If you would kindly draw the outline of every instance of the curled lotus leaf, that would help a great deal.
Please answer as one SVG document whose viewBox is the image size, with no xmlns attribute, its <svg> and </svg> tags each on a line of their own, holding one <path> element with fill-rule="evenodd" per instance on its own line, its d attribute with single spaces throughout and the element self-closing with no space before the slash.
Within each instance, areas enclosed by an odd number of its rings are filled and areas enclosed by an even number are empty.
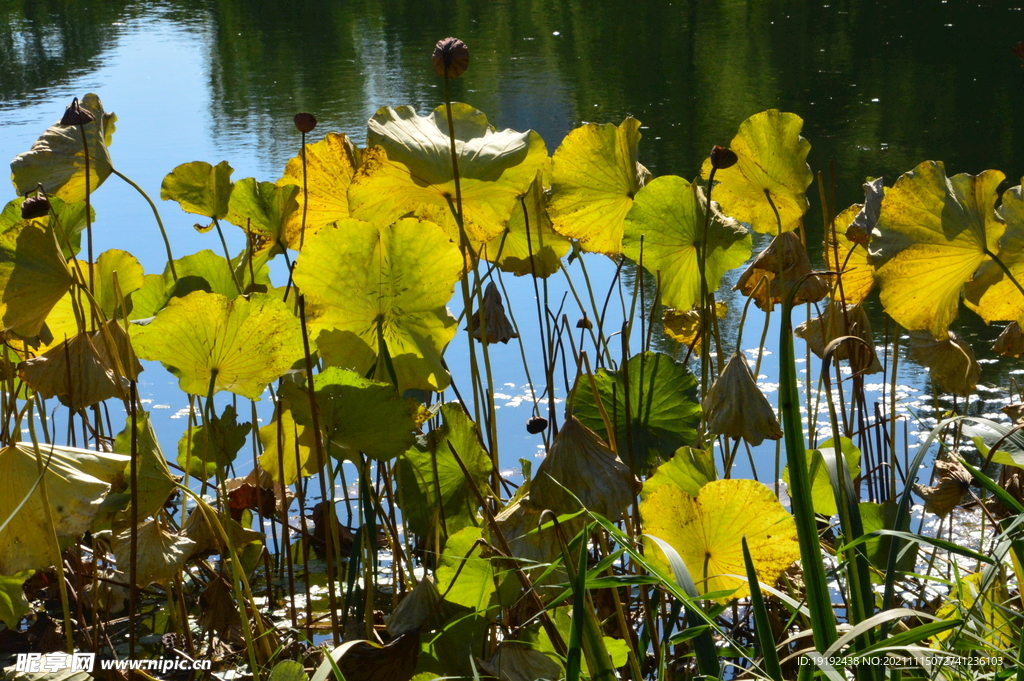
<svg viewBox="0 0 1024 681">
<path fill-rule="evenodd" d="M 162 200 L 175 200 L 185 212 L 206 217 L 212 220 L 224 219 L 228 215 L 229 203 L 233 187 L 230 177 L 233 170 L 226 160 L 214 166 L 204 161 L 194 161 L 177 166 L 162 181 L 160 196 Z"/>
<path fill-rule="evenodd" d="M 502 681 L 534 681 L 538 679 L 557 679 L 563 676 L 562 669 L 559 664 L 545 654 L 518 641 L 505 640 L 500 643 L 492 656 L 486 660 L 478 660 L 480 667 L 488 674 Z"/>
<path fill-rule="evenodd" d="M 722 603 L 749 595 L 749 588 L 745 580 L 730 575 L 746 574 L 741 544 L 742 538 L 746 537 L 752 559 L 760 582 L 773 585 L 779 577 L 800 555 L 795 522 L 768 487 L 754 480 L 729 479 L 707 482 L 695 498 L 671 483 L 658 487 L 639 504 L 644 532 L 665 541 L 678 552 L 693 578 L 699 593 L 734 590 L 731 596 L 718 599 Z M 647 540 L 649 557 L 668 568 L 664 553 L 654 543 Z"/>
<path fill-rule="evenodd" d="M 383 228 L 352 218 L 323 229 L 309 238 L 295 268 L 294 279 L 305 297 L 310 332 L 327 364 L 350 369 L 365 377 L 372 368 L 376 380 L 391 380 L 388 361 L 396 376 L 400 393 L 410 388 L 441 391 L 450 381 L 441 361 L 441 352 L 456 333 L 456 321 L 445 308 L 465 264 L 458 249 L 434 223 L 405 218 Z M 387 357 L 377 357 L 382 349 L 387 351 Z"/>
<path fill-rule="evenodd" d="M 867 345 L 853 341 L 846 341 L 840 344 L 834 349 L 832 357 L 842 360 L 850 360 L 850 365 L 855 373 L 874 374 L 883 370 L 874 347 L 874 340 L 869 318 L 862 305 L 843 305 L 832 298 L 820 316 L 801 323 L 793 330 L 796 336 L 806 340 L 810 348 L 818 358 L 823 358 L 828 345 L 836 339 L 846 336 L 853 336 L 864 341 Z"/>
<path fill-rule="evenodd" d="M 151 413 L 139 410 L 135 415 L 135 450 L 137 458 L 137 471 L 138 491 L 136 496 L 138 504 L 138 517 L 142 518 L 157 514 L 164 506 L 170 495 L 177 487 L 177 482 L 171 474 L 152 423 Z M 130 456 L 133 449 L 133 420 L 131 414 L 126 419 L 124 429 L 115 437 L 113 448 L 115 452 Z M 130 493 L 131 468 L 130 463 L 125 465 L 124 474 L 129 483 L 128 493 Z"/>
<path fill-rule="evenodd" d="M 239 227 L 248 234 L 253 242 L 253 246 L 257 251 L 269 250 L 271 255 L 282 252 L 286 249 L 286 227 L 290 219 L 298 210 L 298 203 L 296 197 L 300 192 L 300 188 L 290 184 L 280 185 L 270 182 L 258 182 L 253 178 L 245 178 L 235 183 L 230 199 L 227 221 Z"/>
<path fill-rule="evenodd" d="M 981 265 L 973 280 L 967 283 L 965 291 L 965 303 L 987 322 L 998 321 L 1016 321 L 1024 316 L 1024 295 L 1016 284 L 1024 282 L 1024 191 L 1021 184 L 1004 191 L 998 214 L 1005 223 L 1005 231 L 999 239 L 997 257 L 1009 270 L 1013 277 L 1008 276 L 996 261 L 990 259 Z"/>
<path fill-rule="evenodd" d="M 81 131 L 78 126 L 64 126 L 57 123 L 46 130 L 29 151 L 19 155 L 11 162 L 12 180 L 18 195 L 24 195 L 42 185 L 47 195 L 73 202 L 84 201 L 86 197 L 85 151 Z M 98 96 L 91 93 L 84 96 L 79 105 L 84 109 L 88 109 L 95 117 L 95 121 L 83 125 L 89 156 L 89 181 L 90 191 L 96 191 L 113 170 L 108 148 L 111 144 L 117 118 L 115 114 L 105 112 Z"/>
<path fill-rule="evenodd" d="M 431 618 L 441 601 L 441 595 L 432 576 L 427 573 L 416 585 L 398 604 L 387 619 L 387 631 L 393 636 L 397 636 L 406 632 L 421 628 Z"/>
<path fill-rule="evenodd" d="M 870 252 L 880 290 L 880 298 L 886 312 L 901 325 L 910 330 L 929 331 L 935 339 L 945 339 L 950 324 L 956 318 L 962 291 L 988 257 L 987 253 L 995 253 L 1005 228 L 994 210 L 998 186 L 1005 177 L 1000 171 L 988 170 L 976 176 L 962 174 L 948 178 L 941 162 L 926 161 L 901 177 L 885 194 L 875 232 L 870 243 Z"/>
<path fill-rule="evenodd" d="M 831 272 L 842 272 L 841 276 L 829 275 L 833 298 L 844 300 L 847 305 L 857 305 L 865 300 L 874 287 L 874 269 L 870 261 L 867 243 L 852 240 L 846 235 L 863 213 L 864 209 L 857 203 L 842 212 L 835 219 L 835 235 L 827 231 L 823 250 L 826 269 Z"/>
<path fill-rule="evenodd" d="M 883 178 L 877 178 L 862 185 L 865 193 L 865 202 L 861 204 L 855 204 L 859 210 L 849 220 L 842 223 L 846 225 L 842 233 L 849 241 L 862 244 L 869 241 L 877 223 L 880 214 L 881 204 L 884 194 Z"/>
<path fill-rule="evenodd" d="M 1013 321 L 1005 327 L 996 340 L 992 347 L 992 351 L 1004 356 L 1011 357 L 1020 357 L 1024 352 L 1024 335 L 1017 321 Z"/>
<path fill-rule="evenodd" d="M 48 569 L 57 558 L 58 552 L 48 538 L 52 537 L 48 517 L 52 518 L 54 530 L 61 549 L 77 541 L 92 525 L 108 492 L 124 488 L 123 468 L 130 458 L 119 454 L 40 444 L 39 451 L 43 462 L 49 513 L 45 509 L 41 487 L 36 485 L 39 478 L 37 452 L 31 443 L 19 443 L 0 449 L 0 468 L 4 473 L 0 478 L 0 516 L 7 524 L 0 532 L 0 574 L 10 575 L 26 569 Z M 16 509 L 27 496 L 27 502 L 15 513 Z"/>
<path fill-rule="evenodd" d="M 701 294 L 701 255 L 708 202 L 699 186 L 676 176 L 664 176 L 653 180 L 639 191 L 625 220 L 621 251 L 628 257 L 641 264 L 657 278 L 662 305 L 679 309 L 688 309 L 699 303 Z M 703 258 L 708 291 L 712 292 L 718 289 L 724 273 L 743 264 L 751 254 L 751 238 L 749 232 L 735 220 L 722 215 L 712 203 L 706 241 L 707 251 Z"/>
<path fill-rule="evenodd" d="M 159 361 L 178 378 L 181 389 L 190 394 L 203 396 L 225 390 L 257 401 L 267 385 L 281 376 L 304 354 L 299 321 L 282 301 L 267 294 L 252 294 L 248 299 L 240 297 L 233 300 L 219 294 L 196 291 L 183 298 L 174 298 L 149 324 L 132 326 L 133 343 L 139 358 Z"/>
<path fill-rule="evenodd" d="M 466 329 L 473 338 L 485 344 L 500 342 L 507 344 L 509 340 L 520 337 L 514 329 L 505 312 L 500 293 L 496 284 L 492 280 L 487 286 L 484 292 L 481 309 L 473 312 L 468 316 Z M 479 323 L 482 315 L 483 323 Z"/>
<path fill-rule="evenodd" d="M 230 535 L 236 550 L 240 550 L 244 545 L 264 541 L 264 535 L 249 528 L 242 527 L 237 521 L 208 507 L 198 506 L 191 511 L 185 521 L 180 534 L 194 543 L 189 550 L 189 558 L 199 555 L 228 554 L 228 548 L 221 530 Z"/>
<path fill-rule="evenodd" d="M 550 509 L 559 515 L 585 509 L 596 512 L 614 522 L 620 519 L 624 510 L 633 500 L 639 486 L 629 469 L 595 432 L 570 415 L 558 433 L 531 483 L 530 501 L 536 507 Z"/>
<path fill-rule="evenodd" d="M 350 209 L 353 217 L 386 224 L 410 213 L 437 222 L 454 241 L 459 242 L 460 234 L 454 217 L 456 194 L 445 106 L 439 107 L 426 116 L 419 116 L 411 106 L 383 107 L 369 120 L 366 152 L 349 191 Z M 452 103 L 452 112 L 456 152 L 460 177 L 464 228 L 471 243 L 482 244 L 500 236 L 508 221 L 519 196 L 526 194 L 538 171 L 547 161 L 547 149 L 537 132 L 495 131 L 483 113 L 466 104 Z"/>
<path fill-rule="evenodd" d="M 546 566 L 561 555 L 556 531 L 548 516 L 544 518 L 548 526 L 541 529 L 544 507 L 532 503 L 529 494 L 508 504 L 496 517 L 496 521 L 511 550 L 512 555 L 524 562 L 527 568 L 531 565 Z M 562 532 L 571 538 L 583 528 L 583 518 L 574 518 L 562 524 Z"/>
<path fill-rule="evenodd" d="M 0 234 L 0 321 L 4 331 L 12 331 L 22 337 L 31 338 L 38 335 L 48 314 L 69 290 L 73 282 L 72 274 L 51 230 L 32 221 L 25 221 L 10 228 Z"/>
<path fill-rule="evenodd" d="M 929 370 L 932 377 L 941 389 L 954 394 L 967 397 L 974 391 L 981 374 L 981 369 L 969 344 L 962 339 L 954 332 L 948 331 L 944 340 L 936 340 L 926 331 L 910 332 L 910 355 L 912 359 Z"/>
<path fill-rule="evenodd" d="M 67 202 L 56 197 L 49 197 L 50 211 L 47 215 L 26 220 L 20 216 L 25 197 L 18 197 L 7 203 L 0 215 L 0 234 L 4 233 L 16 226 L 22 226 L 26 223 L 32 223 L 45 228 L 52 226 L 56 232 L 57 241 L 66 261 L 81 251 L 81 234 L 87 224 L 85 202 Z M 89 219 L 95 221 L 96 212 L 94 206 L 89 206 Z"/>
<path fill-rule="evenodd" d="M 813 274 L 809 257 L 797 232 L 785 232 L 772 239 L 769 245 L 757 256 L 740 276 L 734 289 L 739 290 L 748 297 L 752 296 L 759 309 L 767 311 L 774 309 L 775 304 L 786 299 L 793 287 L 799 287 L 794 299 L 794 304 L 821 301 L 829 292 L 826 276 Z"/>
<path fill-rule="evenodd" d="M 731 167 L 716 171 L 712 196 L 720 205 L 724 213 L 752 227 L 755 231 L 776 235 L 796 229 L 808 207 L 805 192 L 813 180 L 813 175 L 806 161 L 811 145 L 800 134 L 804 121 L 797 115 L 772 109 L 754 115 L 743 122 L 729 147 L 738 157 L 737 163 Z M 706 159 L 701 170 L 702 180 L 708 180 L 712 169 L 711 159 Z"/>
<path fill-rule="evenodd" d="M 579 241 L 584 250 L 612 255 L 621 253 L 624 222 L 633 205 L 633 201 L 649 174 L 637 161 L 638 145 L 641 137 L 639 120 L 628 116 L 620 125 L 589 123 L 570 132 L 554 154 L 552 164 L 552 194 L 548 205 L 554 231 Z"/>
<path fill-rule="evenodd" d="M 234 460 L 238 452 L 245 444 L 252 429 L 250 422 L 238 423 L 234 405 L 227 405 L 220 416 L 215 415 L 206 423 L 198 427 L 188 429 L 179 441 L 177 460 L 178 464 L 193 477 L 203 480 L 216 477 L 218 470 L 225 476 L 228 467 Z"/>
<path fill-rule="evenodd" d="M 495 262 L 502 271 L 509 272 L 517 276 L 528 275 L 545 278 L 558 271 L 561 265 L 561 258 L 568 253 L 571 243 L 569 239 L 553 230 L 551 219 L 547 211 L 542 171 L 538 171 L 534 180 L 526 194 L 518 199 L 502 236 L 485 244 L 479 254 L 483 259 Z"/>
<path fill-rule="evenodd" d="M 139 524 L 136 534 L 137 546 L 135 573 L 136 584 L 144 588 L 155 582 L 166 582 L 179 573 L 195 547 L 195 542 L 187 537 L 168 532 L 161 527 L 158 520 L 150 519 Z M 130 528 L 115 536 L 113 544 L 113 550 L 119 569 L 127 576 L 131 571 L 131 532 Z"/>
<path fill-rule="evenodd" d="M 735 438 L 742 438 L 751 445 L 757 446 L 766 439 L 779 440 L 782 436 L 782 430 L 774 411 L 756 383 L 743 353 L 737 350 L 705 395 L 702 406 L 707 419 L 707 427 L 710 432 Z"/>
<path fill-rule="evenodd" d="M 298 209 L 287 217 L 283 235 L 285 242 L 292 249 L 301 250 L 306 237 L 329 224 L 350 217 L 348 194 L 355 172 L 361 163 L 361 151 L 346 135 L 330 132 L 321 141 L 305 145 L 305 194 L 303 190 L 303 160 L 301 155 L 288 160 L 283 176 L 277 182 L 278 186 L 293 185 L 301 188 L 295 197 L 298 204 Z M 303 210 L 305 210 L 305 236 L 302 232 Z"/>
<path fill-rule="evenodd" d="M 942 518 L 946 517 L 967 496 L 973 477 L 959 461 L 955 460 L 937 460 L 934 465 L 936 480 L 934 485 L 928 486 L 917 484 L 913 485 L 916 494 L 925 500 L 925 511 L 935 514 Z"/>
</svg>

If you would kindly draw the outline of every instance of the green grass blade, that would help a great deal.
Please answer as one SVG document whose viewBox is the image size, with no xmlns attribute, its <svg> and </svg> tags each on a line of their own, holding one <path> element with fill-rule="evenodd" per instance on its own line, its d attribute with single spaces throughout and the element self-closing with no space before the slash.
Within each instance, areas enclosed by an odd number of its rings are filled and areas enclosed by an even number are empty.
<svg viewBox="0 0 1024 681">
<path fill-rule="evenodd" d="M 755 645 L 764 660 L 765 669 L 769 677 L 774 681 L 784 681 L 771 627 L 753 561 L 749 551 L 746 535 L 742 539 L 742 549 L 750 591 L 750 600 L 753 611 L 756 636 Z"/>
</svg>

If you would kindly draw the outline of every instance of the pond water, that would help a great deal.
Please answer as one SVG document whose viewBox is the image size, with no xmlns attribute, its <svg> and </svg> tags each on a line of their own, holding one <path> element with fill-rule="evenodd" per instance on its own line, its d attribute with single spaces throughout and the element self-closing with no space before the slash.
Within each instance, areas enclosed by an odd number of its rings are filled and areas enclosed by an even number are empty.
<svg viewBox="0 0 1024 681">
<path fill-rule="evenodd" d="M 643 123 L 640 160 L 655 173 L 694 177 L 713 144 L 727 144 L 743 119 L 772 106 L 804 117 L 812 168 L 826 175 L 834 162 L 836 203 L 840 208 L 862 199 L 861 184 L 867 177 L 885 176 L 887 184 L 925 159 L 944 160 L 949 174 L 999 168 L 1015 183 L 1024 172 L 1024 70 L 1011 48 L 1021 39 L 1022 9 L 1003 2 L 961 2 L 956 0 L 721 2 L 496 0 L 312 2 L 217 0 L 5 0 L 0 9 L 0 158 L 12 159 L 59 117 L 72 97 L 95 91 L 119 118 L 111 152 L 116 166 L 157 198 L 162 177 L 180 162 L 229 160 L 236 178 L 276 179 L 300 145 L 290 119 L 296 111 L 312 111 L 321 122 L 312 138 L 334 129 L 364 143 L 366 119 L 383 105 L 411 104 L 424 113 L 441 102 L 440 82 L 429 66 L 434 41 L 455 34 L 471 46 L 470 71 L 454 84 L 454 97 L 486 112 L 497 128 L 536 129 L 552 153 L 566 133 L 583 122 L 618 122 L 631 113 Z M 149 272 L 162 271 L 166 256 L 144 200 L 113 177 L 96 195 L 96 252 L 115 247 L 131 251 Z M 532 404 L 516 346 L 492 349 L 502 396 L 498 400 L 503 463 L 513 469 L 517 458 L 537 454 L 537 441 L 522 429 Z M 170 453 L 187 425 L 180 410 L 188 405 L 171 374 L 151 363 L 140 386 L 165 450 Z M 172 202 L 160 205 L 177 257 L 206 248 L 221 251 L 215 234 L 199 234 Z M 993 413 L 1016 362 L 988 362 L 972 412 Z M 537 337 L 531 283 L 505 278 L 523 338 Z M 960 325 L 986 360 L 981 342 L 999 334 L 964 311 Z M 900 375 L 913 401 L 931 393 L 919 370 L 909 367 Z M 809 244 L 821 242 L 820 206 L 813 186 L 807 224 Z M 597 290 L 607 289 L 615 269 L 610 261 L 590 260 Z M 751 318 L 742 348 L 755 348 L 762 318 Z M 742 305 L 736 294 L 725 293 L 734 322 Z M 460 334 L 448 357 L 465 357 L 464 334 Z M 551 300 L 561 300 L 565 280 L 555 277 Z M 776 373 L 769 355 L 761 373 L 774 382 Z M 233 251 L 244 244 L 240 233 L 228 233 Z M 570 296 L 565 311 L 571 320 L 580 316 Z M 876 302 L 872 314 L 879 339 L 882 325 Z M 541 362 L 526 346 L 534 377 Z M 774 446 L 756 453 L 773 458 Z"/>
</svg>

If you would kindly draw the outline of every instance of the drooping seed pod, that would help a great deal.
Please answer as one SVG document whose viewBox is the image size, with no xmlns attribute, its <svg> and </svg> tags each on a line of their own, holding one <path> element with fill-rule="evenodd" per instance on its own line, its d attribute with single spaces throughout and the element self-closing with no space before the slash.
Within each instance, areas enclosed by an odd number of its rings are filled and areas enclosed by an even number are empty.
<svg viewBox="0 0 1024 681">
<path fill-rule="evenodd" d="M 543 432 L 548 427 L 548 422 L 545 418 L 538 416 L 532 416 L 527 422 L 526 428 L 529 434 L 537 434 Z"/>
<path fill-rule="evenodd" d="M 78 98 L 74 98 L 72 102 L 67 108 L 60 122 L 61 126 L 77 126 L 86 124 L 95 120 L 94 114 L 89 110 L 81 107 Z"/>
<path fill-rule="evenodd" d="M 576 322 L 575 327 L 579 329 L 591 330 L 594 326 L 587 316 L 585 312 L 583 316 Z"/>
<path fill-rule="evenodd" d="M 316 127 L 317 123 L 316 117 L 309 113 L 301 112 L 294 115 L 294 121 L 295 126 L 301 133 L 309 133 Z"/>
<path fill-rule="evenodd" d="M 21 212 L 21 217 L 26 220 L 43 217 L 49 213 L 50 209 L 50 203 L 48 199 L 45 195 L 38 195 L 26 198 L 22 205 Z"/>
<path fill-rule="evenodd" d="M 707 427 L 710 432 L 736 438 L 741 437 L 751 445 L 756 446 L 766 439 L 779 440 L 783 433 L 774 411 L 758 386 L 742 352 L 737 350 L 705 396 L 702 406 L 707 418 Z"/>
<path fill-rule="evenodd" d="M 437 41 L 432 57 L 433 66 L 438 75 L 452 79 L 457 78 L 467 70 L 469 62 L 469 50 L 465 43 L 453 36 Z"/>
<path fill-rule="evenodd" d="M 731 167 L 737 163 L 738 159 L 737 155 L 730 148 L 715 145 L 712 150 L 710 156 L 712 167 L 717 170 L 721 170 Z"/>
</svg>

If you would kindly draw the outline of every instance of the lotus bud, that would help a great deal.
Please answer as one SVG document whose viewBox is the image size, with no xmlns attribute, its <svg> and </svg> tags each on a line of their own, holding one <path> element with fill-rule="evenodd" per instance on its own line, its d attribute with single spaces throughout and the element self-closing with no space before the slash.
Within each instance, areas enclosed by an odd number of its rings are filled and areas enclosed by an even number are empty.
<svg viewBox="0 0 1024 681">
<path fill-rule="evenodd" d="M 294 125 L 301 133 L 309 133 L 317 126 L 317 119 L 310 113 L 301 112 L 294 115 Z"/>
<path fill-rule="evenodd" d="M 951 461 L 937 460 L 934 465 L 939 484 L 933 486 L 914 485 L 914 491 L 925 500 L 925 510 L 943 518 L 957 506 L 968 492 L 973 477 L 959 461 Z"/>
<path fill-rule="evenodd" d="M 971 347 L 950 330 L 947 339 L 938 341 L 934 339 L 930 333 L 925 331 L 911 331 L 910 355 L 913 360 L 928 369 L 934 379 L 942 390 L 965 397 L 969 396 L 975 388 L 980 377 L 981 371 Z"/>
<path fill-rule="evenodd" d="M 593 326 L 592 322 L 588 318 L 585 311 L 583 317 L 579 319 L 576 323 L 575 327 L 579 329 L 592 330 Z"/>
<path fill-rule="evenodd" d="M 433 66 L 438 75 L 452 79 L 457 78 L 467 70 L 469 62 L 469 50 L 465 43 L 455 37 L 448 37 L 437 42 L 432 56 Z"/>
<path fill-rule="evenodd" d="M 738 160 L 737 154 L 728 148 L 715 145 L 712 150 L 710 156 L 712 167 L 716 170 L 726 169 L 736 164 Z"/>
<path fill-rule="evenodd" d="M 489 343 L 501 342 L 506 344 L 511 339 L 519 337 L 506 316 L 498 288 L 492 281 L 488 284 L 483 297 L 483 309 L 484 324 L 483 335 L 479 327 L 480 317 L 479 312 L 474 312 L 468 319 L 466 330 L 471 332 L 472 337 L 482 342 Z"/>
<path fill-rule="evenodd" d="M 75 126 L 84 125 L 95 120 L 94 114 L 87 109 L 81 107 L 78 99 L 74 98 L 72 103 L 67 108 L 60 122 L 61 126 Z"/>
<path fill-rule="evenodd" d="M 638 485 L 628 468 L 595 432 L 570 415 L 556 437 L 531 483 L 530 492 L 531 503 L 536 507 L 549 509 L 559 514 L 580 511 L 580 501 L 585 508 L 598 513 L 614 522 L 621 518 L 623 510 L 633 501 Z"/>
<path fill-rule="evenodd" d="M 1004 356 L 1011 357 L 1020 357 L 1024 352 L 1024 336 L 1017 321 L 1013 321 L 1005 328 L 996 340 L 992 347 L 992 351 Z"/>
<path fill-rule="evenodd" d="M 710 432 L 735 438 L 741 437 L 751 445 L 757 446 L 766 439 L 779 440 L 784 433 L 771 406 L 758 387 L 742 352 L 736 350 L 721 375 L 717 378 L 705 396 L 702 406 L 707 418 L 707 427 Z"/>
<path fill-rule="evenodd" d="M 863 184 L 865 193 L 865 201 L 860 211 L 855 217 L 845 232 L 846 238 L 855 243 L 864 244 L 869 241 L 879 217 L 882 199 L 884 194 L 882 177 Z"/>
<path fill-rule="evenodd" d="M 799 325 L 794 330 L 794 334 L 808 342 L 810 348 L 818 358 L 823 358 L 826 347 L 835 339 L 845 336 L 855 336 L 867 342 L 867 347 L 859 343 L 845 342 L 841 344 L 834 350 L 833 357 L 850 360 L 851 369 L 857 374 L 873 374 L 883 370 L 873 346 L 873 336 L 869 319 L 862 305 L 846 305 L 844 316 L 842 302 L 832 299 L 821 315 Z M 845 327 L 848 321 L 850 328 Z"/>
<path fill-rule="evenodd" d="M 22 204 L 21 213 L 22 219 L 27 220 L 46 216 L 49 212 L 51 207 L 48 198 L 43 194 L 38 195 L 26 198 Z"/>
<path fill-rule="evenodd" d="M 537 434 L 543 432 L 548 426 L 548 422 L 545 418 L 538 416 L 532 416 L 527 422 L 526 429 L 531 434 Z"/>
<path fill-rule="evenodd" d="M 812 274 L 811 264 L 805 248 L 796 232 L 790 231 L 776 236 L 765 250 L 760 253 L 741 275 L 733 290 L 739 290 L 748 297 L 752 295 L 758 307 L 766 311 L 774 309 L 774 305 L 788 296 L 793 286 L 800 286 L 793 303 L 818 302 L 830 292 L 826 277 Z M 768 279 L 768 284 L 761 284 L 762 279 Z"/>
</svg>

